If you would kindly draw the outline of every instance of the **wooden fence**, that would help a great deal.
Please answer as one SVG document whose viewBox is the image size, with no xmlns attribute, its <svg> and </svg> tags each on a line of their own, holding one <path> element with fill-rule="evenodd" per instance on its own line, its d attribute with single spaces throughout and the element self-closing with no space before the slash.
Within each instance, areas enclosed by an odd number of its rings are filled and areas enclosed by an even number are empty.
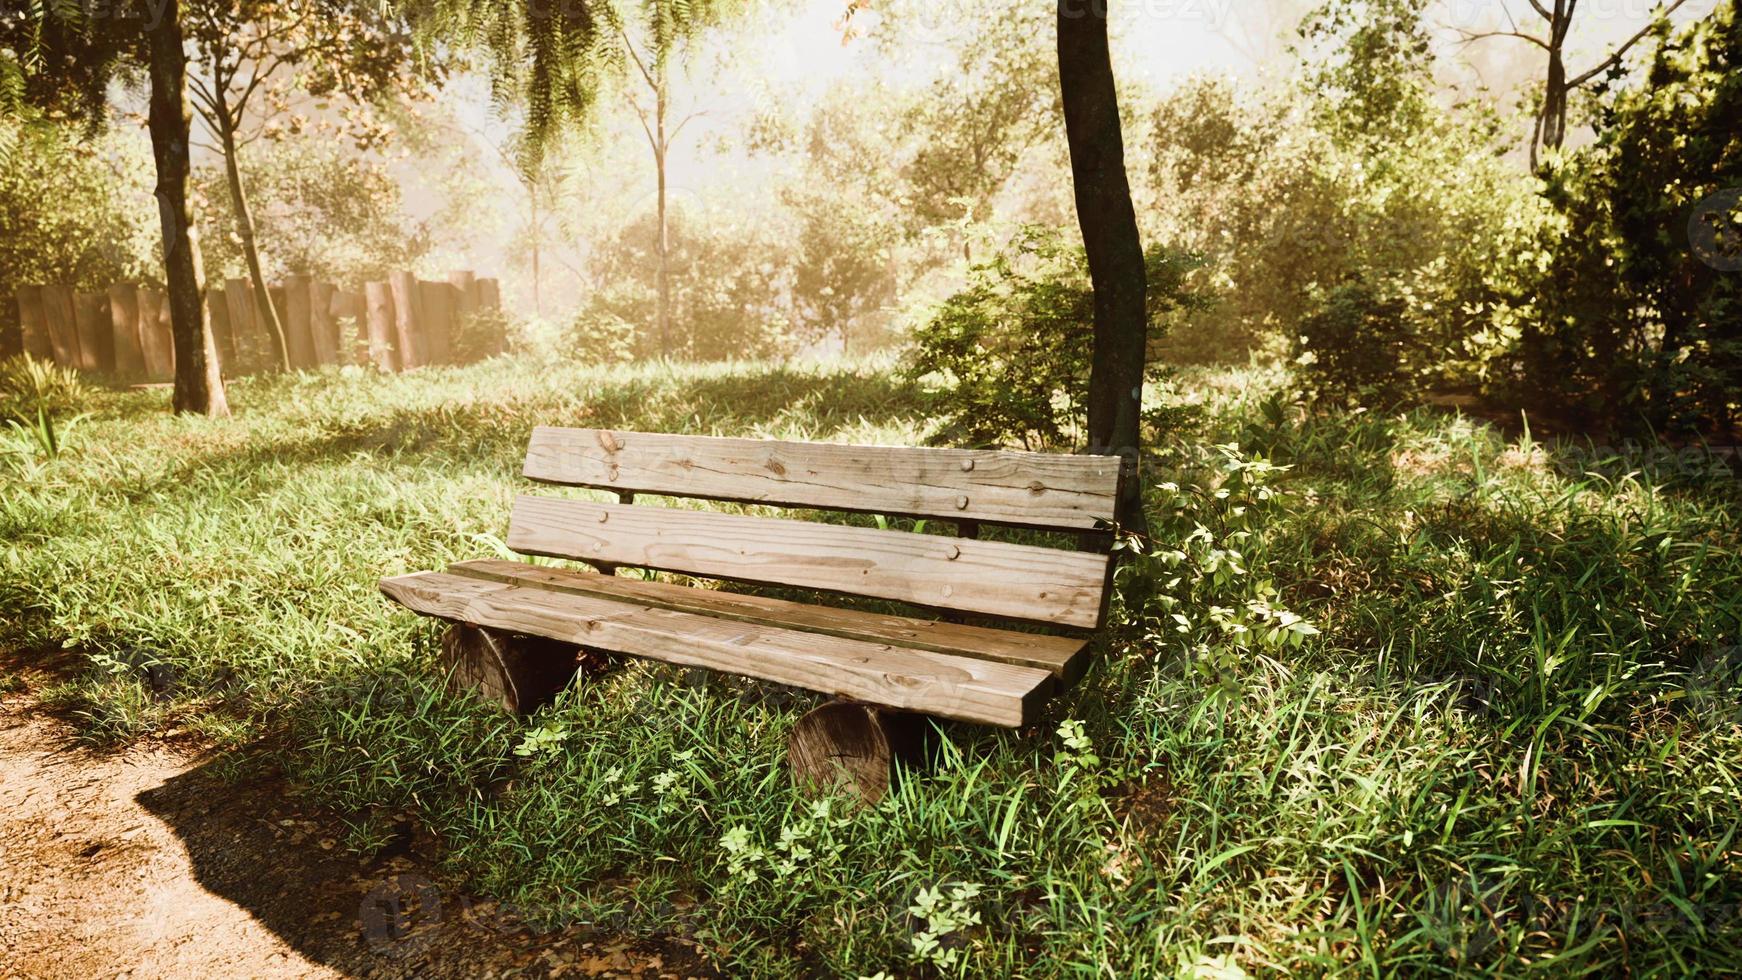
<svg viewBox="0 0 1742 980">
<path fill-rule="evenodd" d="M 474 319 L 473 314 L 501 309 L 499 281 L 459 270 L 443 281 L 424 281 L 407 272 L 395 273 L 387 281 L 366 283 L 362 290 L 345 290 L 305 276 L 293 276 L 268 291 L 285 333 L 291 367 L 301 369 L 336 364 L 372 365 L 380 371 L 393 372 L 502 352 L 501 319 Z M 167 297 L 159 290 L 123 282 L 102 293 L 77 292 L 63 285 L 25 286 L 16 291 L 24 352 L 76 369 L 150 381 L 173 379 L 174 357 Z M 226 377 L 277 369 L 277 345 L 259 314 L 253 288 L 247 280 L 231 279 L 207 289 L 206 300 L 219 361 Z"/>
</svg>

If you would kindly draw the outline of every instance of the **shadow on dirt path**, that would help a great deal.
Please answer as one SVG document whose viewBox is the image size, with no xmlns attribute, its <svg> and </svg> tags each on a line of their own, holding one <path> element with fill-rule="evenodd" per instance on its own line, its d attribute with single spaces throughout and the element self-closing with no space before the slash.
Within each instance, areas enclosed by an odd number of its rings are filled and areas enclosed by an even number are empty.
<svg viewBox="0 0 1742 980">
<path fill-rule="evenodd" d="M 0 975 L 27 977 L 390 977 L 581 976 L 680 977 L 712 975 L 696 947 L 681 939 L 637 940 L 576 927 L 541 933 L 444 882 L 425 847 L 408 834 L 371 859 L 348 854 L 338 843 L 340 827 L 328 817 L 300 811 L 276 776 L 223 779 L 219 763 L 179 744 L 147 743 L 110 753 L 80 746 L 67 725 L 44 714 L 32 696 L 14 693 L 0 702 Z"/>
</svg>

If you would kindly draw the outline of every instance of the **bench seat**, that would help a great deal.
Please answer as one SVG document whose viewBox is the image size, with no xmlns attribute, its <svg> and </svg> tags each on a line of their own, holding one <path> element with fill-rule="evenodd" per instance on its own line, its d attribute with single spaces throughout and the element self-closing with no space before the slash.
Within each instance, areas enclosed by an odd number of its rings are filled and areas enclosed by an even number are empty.
<svg viewBox="0 0 1742 980">
<path fill-rule="evenodd" d="M 753 677 L 919 713 L 1014 728 L 1029 722 L 1059 682 L 1072 680 L 1081 671 L 1085 640 L 886 615 L 498 560 L 477 560 L 454 564 L 447 570 L 385 578 L 379 585 L 387 596 L 417 612 L 466 624 Z"/>
</svg>

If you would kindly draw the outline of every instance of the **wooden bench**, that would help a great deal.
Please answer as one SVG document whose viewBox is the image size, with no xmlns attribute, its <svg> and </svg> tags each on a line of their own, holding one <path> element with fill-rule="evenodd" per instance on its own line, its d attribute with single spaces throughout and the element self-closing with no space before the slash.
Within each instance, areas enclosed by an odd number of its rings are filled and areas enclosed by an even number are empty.
<svg viewBox="0 0 1742 980">
<path fill-rule="evenodd" d="M 525 494 L 513 504 L 507 544 L 517 553 L 577 560 L 600 569 L 593 572 L 490 559 L 459 562 L 445 570 L 382 579 L 381 591 L 414 611 L 454 622 L 443 645 L 461 683 L 482 688 L 515 709 L 526 710 L 573 678 L 576 649 L 646 657 L 815 690 L 841 698 L 808 714 L 793 732 L 792 763 L 801 782 L 842 769 L 862 795 L 874 800 L 887 784 L 888 759 L 900 749 L 902 712 L 1013 727 L 1030 722 L 1049 693 L 1081 674 L 1087 637 L 1105 618 L 1111 562 L 1106 546 L 1121 479 L 1118 458 L 995 451 L 875 447 L 540 427 L 532 435 L 523 474 L 532 480 L 615 492 L 618 504 Z M 957 536 L 632 504 L 635 493 L 952 521 Z M 943 614 L 943 620 L 845 608 L 616 576 L 622 565 L 699 577 L 896 602 Z M 978 539 L 981 524 L 1066 532 L 1064 548 Z M 960 621 L 963 615 L 1048 626 L 1060 632 L 1026 632 Z"/>
</svg>

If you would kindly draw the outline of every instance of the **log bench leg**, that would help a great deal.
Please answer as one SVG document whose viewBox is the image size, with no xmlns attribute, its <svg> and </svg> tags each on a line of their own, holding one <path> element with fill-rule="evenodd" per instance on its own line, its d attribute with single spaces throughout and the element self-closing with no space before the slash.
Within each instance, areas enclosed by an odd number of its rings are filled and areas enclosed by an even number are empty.
<svg viewBox="0 0 1742 980">
<path fill-rule="evenodd" d="M 597 656 L 584 653 L 580 647 L 541 637 L 528 636 L 453 622 L 445 632 L 442 642 L 442 665 L 448 672 L 450 690 L 456 693 L 470 692 L 513 713 L 529 714 L 552 701 L 573 679 L 578 671 L 595 669 Z"/>
<path fill-rule="evenodd" d="M 875 805 L 889 790 L 896 760 L 915 761 L 920 756 L 924 717 L 845 700 L 833 700 L 814 709 L 800 719 L 789 738 L 789 758 L 795 784 L 801 792 L 812 794 L 838 790 L 858 799 L 863 805 Z"/>
</svg>

